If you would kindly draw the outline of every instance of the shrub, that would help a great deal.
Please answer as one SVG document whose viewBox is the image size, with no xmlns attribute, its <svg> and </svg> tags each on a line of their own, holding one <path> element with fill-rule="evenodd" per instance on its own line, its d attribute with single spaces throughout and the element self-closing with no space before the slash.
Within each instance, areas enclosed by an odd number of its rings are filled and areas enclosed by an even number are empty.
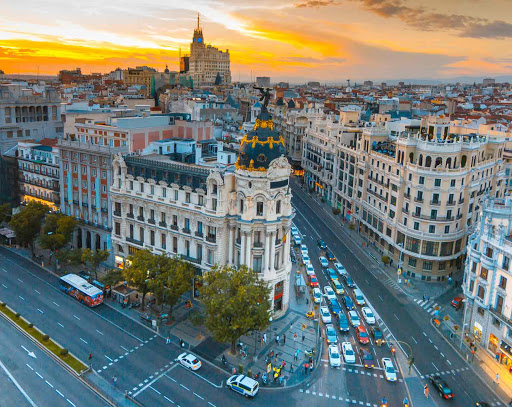
<svg viewBox="0 0 512 407">
<path fill-rule="evenodd" d="M 348 227 L 350 230 L 354 230 L 355 229 L 355 225 L 352 223 L 351 222 L 348 226 Z"/>
<path fill-rule="evenodd" d="M 68 355 L 69 352 L 68 349 L 64 349 L 66 348 L 62 349 L 61 348 L 60 353 L 59 351 L 60 356 L 64 356 Z"/>
<path fill-rule="evenodd" d="M 342 212 L 341 211 L 339 208 L 334 208 L 333 207 L 332 212 L 334 215 L 338 215 Z"/>
<path fill-rule="evenodd" d="M 44 341 L 48 341 L 50 338 L 48 334 L 44 334 L 46 335 L 43 335 L 42 340 Z"/>
<path fill-rule="evenodd" d="M 321 202 L 323 203 L 327 202 L 325 200 L 325 198 L 321 198 Z"/>
<path fill-rule="evenodd" d="M 28 327 L 31 328 L 35 327 L 34 326 L 33 323 L 29 323 Z"/>
<path fill-rule="evenodd" d="M 390 260 L 389 256 L 385 255 L 381 257 L 382 262 L 386 265 L 388 265 L 390 261 Z"/>
<path fill-rule="evenodd" d="M 247 376 L 251 378 L 253 377 L 252 370 L 253 369 L 248 369 Z"/>
<path fill-rule="evenodd" d="M 238 372 L 239 374 L 243 374 L 243 372 L 244 368 L 242 364 L 239 364 L 238 367 Z"/>
<path fill-rule="evenodd" d="M 16 318 L 20 318 L 21 314 L 20 313 L 16 313 L 15 316 Z"/>
<path fill-rule="evenodd" d="M 310 194 L 314 193 L 314 189 L 312 188 L 310 188 L 309 191 Z"/>
<path fill-rule="evenodd" d="M 6 303 L 2 302 L 0 302 L 0 307 L 5 307 L 6 305 Z"/>
</svg>

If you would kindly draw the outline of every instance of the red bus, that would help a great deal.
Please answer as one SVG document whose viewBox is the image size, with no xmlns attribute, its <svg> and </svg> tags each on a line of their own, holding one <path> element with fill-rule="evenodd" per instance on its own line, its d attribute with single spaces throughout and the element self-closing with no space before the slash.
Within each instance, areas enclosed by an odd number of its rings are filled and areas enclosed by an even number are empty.
<svg viewBox="0 0 512 407">
<path fill-rule="evenodd" d="M 69 274 L 60 278 L 59 283 L 59 288 L 82 303 L 92 307 L 99 305 L 103 302 L 103 291 L 87 282 L 86 280 L 75 274 Z"/>
</svg>

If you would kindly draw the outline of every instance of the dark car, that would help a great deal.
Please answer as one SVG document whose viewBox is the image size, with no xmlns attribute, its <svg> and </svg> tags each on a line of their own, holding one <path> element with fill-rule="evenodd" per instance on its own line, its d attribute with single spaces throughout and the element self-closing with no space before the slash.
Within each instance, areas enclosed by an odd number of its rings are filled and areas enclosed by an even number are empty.
<svg viewBox="0 0 512 407">
<path fill-rule="evenodd" d="M 340 313 L 341 313 L 341 308 L 337 300 L 330 300 L 328 304 L 328 306 L 331 312 L 336 315 Z"/>
<path fill-rule="evenodd" d="M 359 348 L 359 353 L 361 360 L 362 365 L 366 368 L 374 368 L 375 366 L 375 361 L 373 355 L 369 350 L 364 348 Z"/>
<path fill-rule="evenodd" d="M 441 398 L 449 400 L 454 398 L 453 392 L 452 391 L 444 380 L 439 376 L 433 375 L 435 376 L 430 376 L 430 380 L 433 385 Z"/>
<path fill-rule="evenodd" d="M 475 407 L 491 407 L 491 404 L 484 402 L 480 401 L 475 403 Z"/>
<path fill-rule="evenodd" d="M 454 297 L 451 302 L 451 306 L 456 310 L 458 310 L 462 307 L 463 303 L 463 302 L 461 297 Z"/>
<path fill-rule="evenodd" d="M 335 262 L 336 260 L 335 256 L 334 255 L 330 250 L 330 249 L 326 247 L 325 249 L 326 251 L 326 256 L 329 261 Z"/>
<path fill-rule="evenodd" d="M 371 335 L 374 339 L 375 341 L 379 340 L 380 342 L 378 343 L 383 343 L 385 342 L 384 337 L 382 332 L 379 327 L 374 326 L 370 326 L 369 331 Z"/>
<path fill-rule="evenodd" d="M 345 306 L 348 311 L 349 309 L 349 311 L 354 309 L 354 304 L 350 297 L 346 296 L 343 296 L 343 301 Z"/>
<path fill-rule="evenodd" d="M 342 311 L 341 313 L 336 314 L 337 320 L 338 318 L 338 323 L 340 332 L 346 333 L 347 332 L 350 330 L 350 326 L 347 318 Z"/>
<path fill-rule="evenodd" d="M 317 243 L 319 248 L 323 250 L 325 250 L 327 248 L 326 244 L 323 240 L 319 239 L 318 238 Z"/>
<path fill-rule="evenodd" d="M 343 277 L 345 282 L 348 287 L 353 288 L 355 287 L 355 284 L 352 279 L 348 275 L 344 275 Z"/>
</svg>

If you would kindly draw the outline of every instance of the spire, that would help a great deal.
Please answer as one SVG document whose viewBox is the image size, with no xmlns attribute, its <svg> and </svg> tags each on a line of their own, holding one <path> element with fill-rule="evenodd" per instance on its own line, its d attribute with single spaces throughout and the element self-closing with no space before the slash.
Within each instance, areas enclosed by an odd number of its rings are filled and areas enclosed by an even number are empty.
<svg viewBox="0 0 512 407">
<path fill-rule="evenodd" d="M 200 30 L 200 15 L 198 12 L 197 23 L 197 30 Z"/>
</svg>

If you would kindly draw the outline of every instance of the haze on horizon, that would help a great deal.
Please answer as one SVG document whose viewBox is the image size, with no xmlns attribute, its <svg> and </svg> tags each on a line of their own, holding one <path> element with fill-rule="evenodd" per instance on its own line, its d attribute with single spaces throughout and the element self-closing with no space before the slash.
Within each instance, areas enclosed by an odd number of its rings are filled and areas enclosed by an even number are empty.
<svg viewBox="0 0 512 407">
<path fill-rule="evenodd" d="M 269 0 L 252 1 L 206 0 L 155 0 L 149 4 L 132 0 L 107 2 L 98 0 L 82 2 L 20 0 L 3 4 L 0 19 L 0 69 L 9 74 L 36 73 L 54 75 L 60 70 L 81 67 L 83 72 L 107 72 L 113 69 L 147 65 L 163 70 L 167 64 L 170 70 L 178 70 L 179 47 L 187 54 L 199 11 L 206 42 L 230 51 L 233 81 L 249 80 L 250 76 L 271 76 L 273 81 L 282 80 L 297 82 L 305 79 L 339 83 L 345 80 L 384 79 L 406 80 L 411 78 L 444 79 L 460 76 L 496 76 L 512 74 L 512 3 L 508 0 L 431 0 L 427 4 L 420 0 Z"/>
</svg>

